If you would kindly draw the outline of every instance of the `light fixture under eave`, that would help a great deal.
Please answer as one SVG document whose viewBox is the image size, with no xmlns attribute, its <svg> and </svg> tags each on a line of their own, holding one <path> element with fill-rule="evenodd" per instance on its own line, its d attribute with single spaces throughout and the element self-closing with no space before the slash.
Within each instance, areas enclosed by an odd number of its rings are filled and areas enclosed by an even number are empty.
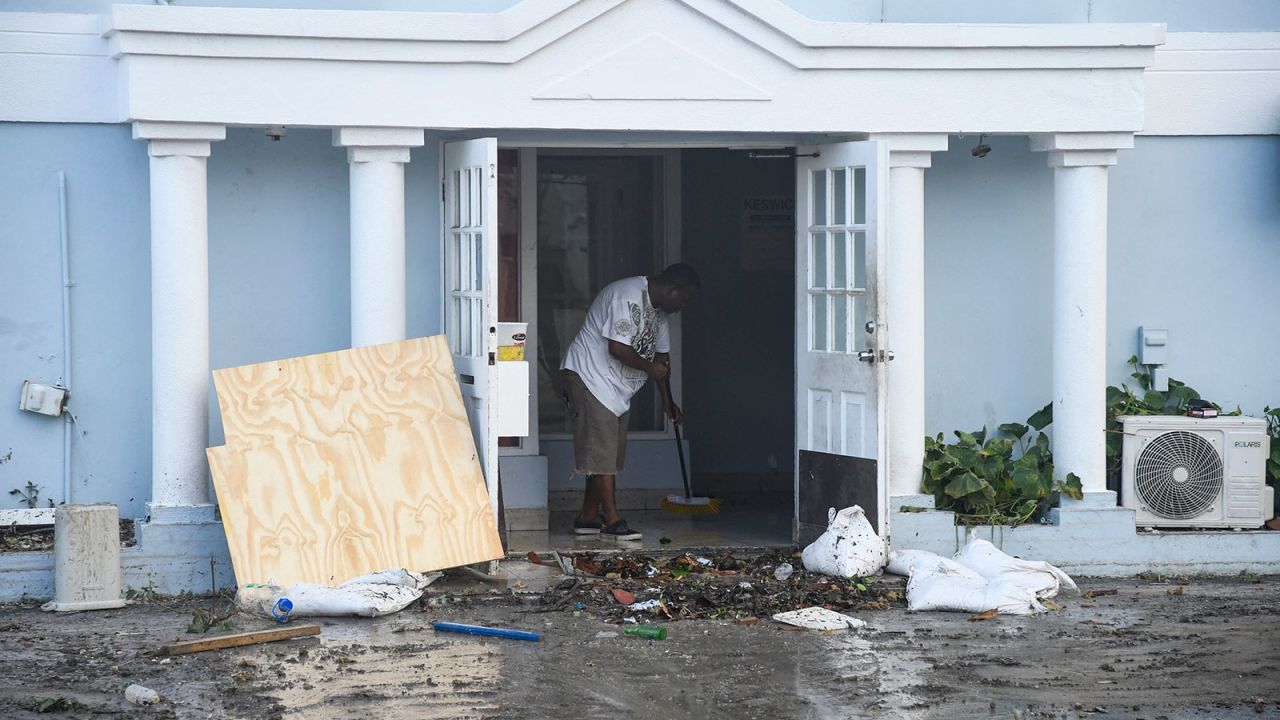
<svg viewBox="0 0 1280 720">
<path fill-rule="evenodd" d="M 273 141 L 279 141 L 286 135 L 287 131 L 284 125 L 274 125 L 266 127 L 265 134 Z"/>
<path fill-rule="evenodd" d="M 987 156 L 992 149 L 990 145 L 984 142 L 985 138 L 985 134 L 980 134 L 978 144 L 971 149 L 971 155 L 978 158 L 983 158 Z"/>
</svg>

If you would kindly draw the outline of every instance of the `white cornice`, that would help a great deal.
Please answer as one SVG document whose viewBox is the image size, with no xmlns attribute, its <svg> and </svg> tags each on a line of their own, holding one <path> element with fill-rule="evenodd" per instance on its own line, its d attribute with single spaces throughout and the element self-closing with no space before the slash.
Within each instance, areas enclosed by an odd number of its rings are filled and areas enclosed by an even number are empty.
<svg viewBox="0 0 1280 720">
<path fill-rule="evenodd" d="M 1135 131 L 1143 135 L 1280 134 L 1280 33 L 1173 33 L 1153 51 L 1162 29 L 1149 25 L 920 25 L 815 22 L 774 0 L 537 0 L 497 14 L 406 13 L 117 6 L 107 16 L 46 13 L 0 13 L 0 121 L 51 122 L 119 122 L 135 119 L 274 124 L 245 106 L 218 120 L 197 107 L 187 113 L 134 115 L 118 100 L 130 77 L 140 80 L 172 66 L 175 80 L 189 70 L 233 106 L 241 101 L 231 84 L 246 81 L 245 93 L 253 96 L 261 79 L 278 72 L 300 81 L 328 74 L 328 84 L 319 79 L 287 121 L 299 124 L 309 99 L 346 88 L 340 77 L 351 73 L 367 83 L 409 84 L 415 93 L 463 78 L 489 77 L 480 68 L 497 64 L 526 84 L 526 100 L 539 93 L 545 98 L 506 114 L 513 102 L 496 102 L 472 114 L 453 112 L 434 121 L 444 127 L 550 127 L 534 115 L 550 105 L 577 106 L 558 127 L 609 130 L 686 131 L 686 127 L 599 122 L 581 110 L 654 102 L 654 87 L 632 86 L 588 100 L 604 80 L 582 72 L 592 62 L 600 70 L 627 65 L 608 54 L 648 32 L 677 44 L 706 62 L 676 90 L 701 115 L 747 101 L 761 109 L 806 100 L 787 86 L 806 83 L 815 69 L 851 71 L 847 92 L 880 92 L 879 85 L 859 83 L 881 72 L 918 79 L 910 70 L 955 69 L 958 75 L 935 74 L 937 86 L 922 91 L 945 94 L 951 78 L 985 70 L 1018 69 L 1029 77 L 1037 69 L 1101 69 L 1100 78 L 1150 65 L 1129 90 L 1100 109 L 1105 114 L 1137 97 L 1146 115 L 1101 121 L 1091 127 L 1001 126 L 1006 132 Z M 315 122 L 387 125 L 429 122 L 425 100 L 420 111 L 349 117 L 333 111 Z M 747 126 L 711 118 L 698 130 L 772 132 L 767 124 Z M 716 96 L 702 80 L 723 71 L 742 81 Z M 908 128 L 884 126 L 848 113 L 855 130 L 901 132 Z M 633 20 L 651 15 L 665 18 L 656 30 Z M 960 131 L 957 127 L 910 127 L 917 132 Z M 1033 82 L 1022 89 L 1033 102 L 1042 89 Z M 144 88 L 152 100 L 162 101 L 164 88 Z M 992 131 L 989 125 L 966 125 L 962 131 Z M 808 127 L 809 132 L 836 132 L 835 127 Z M 476 104 L 478 95 L 468 94 L 458 101 Z M 502 115 L 480 125 L 491 109 Z M 369 73 L 345 72 L 368 64 Z M 110 60 L 111 46 L 123 54 Z"/>
<path fill-rule="evenodd" d="M 1152 49 L 1164 41 L 1164 26 L 1137 24 L 1022 25 L 852 23 L 812 21 L 774 0 L 556 0 L 545 2 L 524 2 L 502 13 L 482 14 L 259 9 L 129 5 L 115 5 L 103 34 L 111 40 L 113 55 L 159 55 L 181 57 L 231 57 L 428 63 L 516 63 L 625 4 L 656 12 L 678 3 L 797 69 L 862 69 L 1141 68 L 1152 63 Z M 624 43 L 628 35 L 613 38 Z"/>
</svg>

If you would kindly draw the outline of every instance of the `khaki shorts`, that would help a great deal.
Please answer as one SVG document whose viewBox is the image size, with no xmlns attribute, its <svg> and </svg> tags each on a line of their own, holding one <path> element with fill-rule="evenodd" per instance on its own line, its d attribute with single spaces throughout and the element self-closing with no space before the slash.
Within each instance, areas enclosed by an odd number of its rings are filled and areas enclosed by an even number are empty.
<svg viewBox="0 0 1280 720">
<path fill-rule="evenodd" d="M 598 401 L 585 385 L 579 374 L 565 369 L 561 374 L 562 387 L 574 444 L 575 472 L 585 475 L 615 475 L 623 469 L 625 457 L 629 412 L 619 417 Z"/>
</svg>

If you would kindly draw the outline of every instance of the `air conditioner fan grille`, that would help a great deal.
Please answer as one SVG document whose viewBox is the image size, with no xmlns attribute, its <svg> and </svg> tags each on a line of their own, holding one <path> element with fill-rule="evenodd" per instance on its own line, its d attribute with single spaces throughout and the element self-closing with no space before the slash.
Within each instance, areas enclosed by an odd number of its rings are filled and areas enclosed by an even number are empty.
<svg viewBox="0 0 1280 720">
<path fill-rule="evenodd" d="M 1138 495 L 1149 511 L 1163 517 L 1173 519 L 1189 519 L 1200 515 L 1212 505 L 1221 494 L 1223 482 L 1223 467 L 1218 450 L 1201 435 L 1183 431 L 1172 431 L 1160 435 L 1141 450 L 1134 469 L 1134 482 Z"/>
</svg>

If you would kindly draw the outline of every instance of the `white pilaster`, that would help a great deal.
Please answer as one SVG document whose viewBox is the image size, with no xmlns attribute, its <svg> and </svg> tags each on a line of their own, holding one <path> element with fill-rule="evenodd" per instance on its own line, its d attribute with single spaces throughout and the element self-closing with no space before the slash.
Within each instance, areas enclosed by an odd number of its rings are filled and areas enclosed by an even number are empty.
<svg viewBox="0 0 1280 720">
<path fill-rule="evenodd" d="M 946 151 L 949 137 L 943 134 L 900 134 L 896 135 L 873 135 L 872 139 L 886 142 L 890 150 L 889 208 L 886 247 L 881 250 L 887 254 L 885 292 L 886 315 L 884 325 L 886 347 L 894 352 L 895 359 L 887 366 L 888 472 L 890 497 L 912 496 L 921 492 L 925 429 L 924 314 L 925 281 L 924 274 L 924 170 L 931 166 L 931 152 Z"/>
<path fill-rule="evenodd" d="M 334 130 L 334 145 L 348 148 L 350 179 L 351 347 L 404 340 L 406 335 L 405 212 L 404 166 L 410 159 L 410 148 L 424 145 L 423 129 L 388 128 L 342 128 Z"/>
<path fill-rule="evenodd" d="M 1088 504 L 1115 506 L 1115 496 L 1106 489 L 1105 447 L 1106 327 L 1108 167 L 1115 164 L 1118 149 L 1132 147 L 1132 135 L 1125 133 L 1091 133 L 1032 137 L 1032 149 L 1049 153 L 1049 165 L 1054 168 L 1053 417 L 1052 434 L 1055 474 L 1060 481 L 1070 472 L 1080 476 Z"/>
<path fill-rule="evenodd" d="M 207 178 L 206 165 L 211 142 L 225 138 L 225 127 L 218 125 L 138 122 L 133 125 L 133 138 L 148 141 L 150 160 L 151 284 L 152 343 L 152 496 L 149 510 L 154 521 L 157 515 L 186 515 L 210 503 L 205 449 L 208 443 L 209 335 Z"/>
</svg>

